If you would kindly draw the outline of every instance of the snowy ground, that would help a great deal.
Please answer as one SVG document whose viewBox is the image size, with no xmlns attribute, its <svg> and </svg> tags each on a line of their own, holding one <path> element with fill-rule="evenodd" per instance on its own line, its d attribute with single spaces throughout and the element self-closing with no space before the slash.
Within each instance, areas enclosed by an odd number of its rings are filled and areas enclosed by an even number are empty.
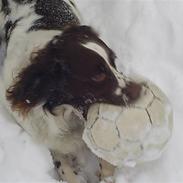
<svg viewBox="0 0 183 183">
<path fill-rule="evenodd" d="M 182 120 L 183 116 L 183 50 L 183 0 L 173 0 L 169 1 L 161 0 L 125 0 L 76 0 L 83 15 L 85 20 L 88 24 L 93 25 L 101 34 L 101 35 L 116 52 L 118 56 L 117 64 L 120 70 L 127 72 L 136 72 L 142 74 L 156 83 L 167 95 L 171 100 L 174 110 L 174 130 L 172 139 L 167 150 L 161 159 L 149 164 L 132 168 L 125 168 L 119 171 L 118 183 L 183 183 L 183 143 L 181 142 L 183 138 L 183 124 Z M 49 153 L 45 148 L 35 144 L 27 134 L 21 130 L 21 128 L 14 123 L 12 118 L 8 116 L 2 107 L 0 107 L 0 182 L 52 182 L 56 183 L 57 181 L 53 179 L 53 167 Z"/>
</svg>

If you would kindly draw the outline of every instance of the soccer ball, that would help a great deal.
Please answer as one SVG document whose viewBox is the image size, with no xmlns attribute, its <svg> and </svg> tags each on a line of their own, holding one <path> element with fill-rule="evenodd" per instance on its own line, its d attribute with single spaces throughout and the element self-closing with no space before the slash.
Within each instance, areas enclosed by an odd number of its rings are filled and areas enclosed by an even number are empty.
<svg viewBox="0 0 183 183">
<path fill-rule="evenodd" d="M 171 136 L 173 123 L 172 114 L 172 110 L 168 100 L 164 93 L 155 85 L 151 81 L 143 82 L 141 95 L 137 101 L 129 106 L 125 106 L 121 107 L 105 104 L 96 104 L 92 106 L 89 110 L 87 118 L 87 122 L 84 131 L 83 135 L 83 139 L 88 146 L 94 154 L 103 159 L 116 166 L 134 166 L 137 164 L 157 159 L 161 154 L 165 148 L 167 143 Z"/>
</svg>

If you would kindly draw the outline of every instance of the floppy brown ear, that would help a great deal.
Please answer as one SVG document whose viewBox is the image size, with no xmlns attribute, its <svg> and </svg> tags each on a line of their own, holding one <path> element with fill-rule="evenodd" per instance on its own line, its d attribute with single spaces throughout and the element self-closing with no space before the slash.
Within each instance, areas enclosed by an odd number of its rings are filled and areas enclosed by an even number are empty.
<svg viewBox="0 0 183 183">
<path fill-rule="evenodd" d="M 31 108 L 42 103 L 44 104 L 53 93 L 54 92 L 59 88 L 61 91 L 61 87 L 60 83 L 62 82 L 63 71 L 62 73 L 62 65 L 58 62 L 54 62 L 50 63 L 45 61 L 46 62 L 39 62 L 33 63 L 24 69 L 22 71 L 19 75 L 15 78 L 14 83 L 7 91 L 6 95 L 8 100 L 11 104 L 12 109 L 20 112 L 20 113 L 25 115 L 27 113 L 31 110 Z"/>
</svg>

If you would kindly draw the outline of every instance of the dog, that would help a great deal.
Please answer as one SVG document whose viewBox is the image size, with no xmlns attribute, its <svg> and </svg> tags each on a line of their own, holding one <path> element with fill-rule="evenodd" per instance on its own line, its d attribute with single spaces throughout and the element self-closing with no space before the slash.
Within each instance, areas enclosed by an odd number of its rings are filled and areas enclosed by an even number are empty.
<svg viewBox="0 0 183 183">
<path fill-rule="evenodd" d="M 28 132 L 37 143 L 44 144 L 50 151 L 53 157 L 53 161 L 61 179 L 70 183 L 97 183 L 102 180 L 106 182 L 112 182 L 116 181 L 107 177 L 113 177 L 115 167 L 95 156 L 87 147 L 82 138 L 82 134 L 87 117 L 88 110 L 94 103 L 101 103 L 117 105 L 126 105 L 135 100 L 139 97 L 141 89 L 140 84 L 128 80 L 122 73 L 118 72 L 115 63 L 116 56 L 112 49 L 101 40 L 97 32 L 92 28 L 82 23 L 80 16 L 75 4 L 72 0 L 0 0 L 1 11 L 0 13 L 1 71 L 1 97 L 4 104 L 20 126 Z"/>
</svg>

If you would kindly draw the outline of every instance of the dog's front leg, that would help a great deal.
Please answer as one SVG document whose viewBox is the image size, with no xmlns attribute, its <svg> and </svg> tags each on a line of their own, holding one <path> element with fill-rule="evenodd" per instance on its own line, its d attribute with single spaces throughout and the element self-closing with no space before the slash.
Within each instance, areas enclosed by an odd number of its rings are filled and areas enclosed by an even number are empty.
<svg viewBox="0 0 183 183">
<path fill-rule="evenodd" d="M 57 153 L 52 153 L 53 158 L 55 166 L 59 175 L 61 180 L 67 181 L 69 183 L 99 183 L 101 179 L 101 175 L 99 162 L 99 158 L 97 158 L 86 146 L 82 148 L 73 153 L 65 155 Z"/>
<path fill-rule="evenodd" d="M 54 159 L 55 168 L 56 168 L 60 178 L 63 181 L 65 181 L 69 183 L 81 183 L 81 177 L 79 178 L 76 172 L 73 167 L 70 163 L 69 158 L 68 156 L 63 156 L 61 157 L 60 155 L 59 159 L 55 160 Z M 85 182 L 83 179 L 83 183 Z"/>
<path fill-rule="evenodd" d="M 110 164 L 104 160 L 101 159 L 100 161 L 100 165 L 101 175 L 102 183 L 115 183 L 115 179 L 114 175 L 116 167 Z"/>
<path fill-rule="evenodd" d="M 55 167 L 58 174 L 59 175 L 59 179 L 68 183 L 87 183 L 87 182 L 86 178 L 82 175 L 80 173 L 81 169 L 80 171 L 78 164 L 76 162 L 76 157 L 73 157 L 75 156 L 69 154 L 67 155 L 60 154 L 55 152 L 52 152 L 52 155 Z"/>
</svg>

